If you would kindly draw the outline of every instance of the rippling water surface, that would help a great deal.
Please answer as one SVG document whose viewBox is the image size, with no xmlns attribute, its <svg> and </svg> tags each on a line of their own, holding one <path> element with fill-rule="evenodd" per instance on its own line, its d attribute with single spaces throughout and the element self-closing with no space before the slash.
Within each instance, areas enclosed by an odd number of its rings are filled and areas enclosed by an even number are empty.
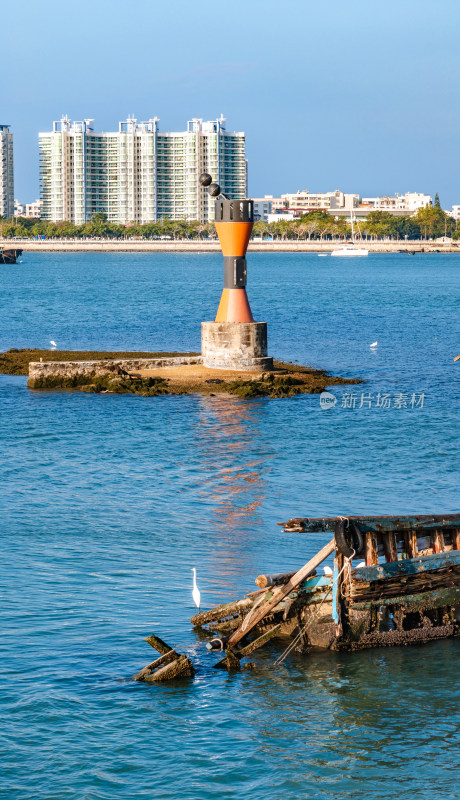
<svg viewBox="0 0 460 800">
<path fill-rule="evenodd" d="M 321 411 L 318 396 L 253 401 L 199 396 L 151 398 L 28 391 L 24 377 L 0 376 L 1 508 L 2 539 L 0 652 L 2 671 L 0 746 L 4 797 L 61 800 L 129 798 L 283 798 L 458 798 L 458 641 L 346 654 L 295 655 L 274 669 L 275 647 L 258 651 L 256 672 L 229 676 L 213 669 L 201 635 L 191 628 L 191 566 L 196 566 L 204 607 L 234 598 L 251 589 L 257 573 L 295 569 L 325 543 L 325 535 L 283 534 L 276 524 L 291 517 L 356 513 L 445 513 L 458 511 L 458 386 L 460 257 L 453 255 L 373 255 L 356 263 L 307 255 L 250 254 L 249 295 L 255 317 L 269 322 L 269 350 L 275 355 L 365 379 L 365 385 L 331 388 L 339 400 L 333 410 Z M 217 255 L 29 254 L 15 267 L 3 266 L 0 293 L 0 347 L 46 347 L 53 338 L 61 349 L 199 350 L 200 320 L 213 318 L 221 289 L 221 261 Z M 153 686 L 132 683 L 126 679 L 155 656 L 142 637 L 154 631 L 194 659 L 198 675 L 193 682 Z M 393 408 L 376 407 L 377 395 L 390 395 Z M 346 391 L 355 393 L 355 407 L 344 408 Z M 406 396 L 407 407 L 394 407 L 397 394 Z"/>
</svg>

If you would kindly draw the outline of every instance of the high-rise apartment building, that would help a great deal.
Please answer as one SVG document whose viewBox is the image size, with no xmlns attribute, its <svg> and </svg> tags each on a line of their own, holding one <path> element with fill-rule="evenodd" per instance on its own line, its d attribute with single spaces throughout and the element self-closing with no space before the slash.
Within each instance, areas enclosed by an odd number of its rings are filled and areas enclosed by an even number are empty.
<svg viewBox="0 0 460 800">
<path fill-rule="evenodd" d="M 183 132 L 159 132 L 158 117 L 143 123 L 131 118 L 119 123 L 118 132 L 102 133 L 94 131 L 91 119 L 76 123 L 65 117 L 53 123 L 53 131 L 39 134 L 40 160 L 40 190 L 43 203 L 42 219 L 56 221 L 66 220 L 78 224 L 88 221 L 98 212 L 103 212 L 109 221 L 121 223 L 145 223 L 165 218 L 212 221 L 214 217 L 214 203 L 198 180 L 200 172 L 209 172 L 225 194 L 236 199 L 243 199 L 247 193 L 247 165 L 245 157 L 245 135 L 241 132 L 227 132 L 223 116 L 215 121 L 191 120 Z"/>
<path fill-rule="evenodd" d="M 0 216 L 7 219 L 13 216 L 14 212 L 14 167 L 13 144 L 13 133 L 9 131 L 10 126 L 0 124 Z"/>
</svg>

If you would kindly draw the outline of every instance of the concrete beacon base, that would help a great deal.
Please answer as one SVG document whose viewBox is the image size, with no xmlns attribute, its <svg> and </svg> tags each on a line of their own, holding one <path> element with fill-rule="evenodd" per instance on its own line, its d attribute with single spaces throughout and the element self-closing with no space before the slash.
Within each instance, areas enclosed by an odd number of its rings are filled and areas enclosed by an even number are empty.
<svg viewBox="0 0 460 800">
<path fill-rule="evenodd" d="M 267 357 L 267 323 L 263 322 L 233 323 L 229 322 L 201 322 L 202 359 L 204 367 L 240 371 L 248 371 L 269 370 L 273 369 L 273 361 L 271 357 Z"/>
</svg>

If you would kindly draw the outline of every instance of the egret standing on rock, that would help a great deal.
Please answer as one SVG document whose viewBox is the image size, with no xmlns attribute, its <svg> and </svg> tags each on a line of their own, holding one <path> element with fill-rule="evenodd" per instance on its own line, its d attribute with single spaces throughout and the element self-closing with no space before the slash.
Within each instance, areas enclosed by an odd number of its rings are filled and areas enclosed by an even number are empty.
<svg viewBox="0 0 460 800">
<path fill-rule="evenodd" d="M 58 345 L 54 342 L 56 341 L 50 340 L 50 342 L 49 342 L 52 346 L 55 349 L 57 346 Z"/>
<path fill-rule="evenodd" d="M 196 580 L 196 568 L 190 568 L 193 573 L 193 587 L 192 594 L 193 600 L 199 612 L 200 608 L 201 594 L 198 588 Z"/>
</svg>

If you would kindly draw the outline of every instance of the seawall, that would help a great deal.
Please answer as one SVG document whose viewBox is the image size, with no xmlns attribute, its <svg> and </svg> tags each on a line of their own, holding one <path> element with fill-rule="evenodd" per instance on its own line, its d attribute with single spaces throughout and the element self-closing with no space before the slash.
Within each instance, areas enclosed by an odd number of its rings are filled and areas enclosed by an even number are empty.
<svg viewBox="0 0 460 800">
<path fill-rule="evenodd" d="M 180 252 L 193 253 L 222 252 L 218 241 L 161 240 L 107 240 L 99 239 L 77 240 L 34 240 L 17 238 L 15 239 L 0 239 L 0 247 L 10 248 L 19 248 L 26 252 Z M 269 241 L 252 241 L 247 250 L 251 252 L 268 252 L 285 253 L 295 252 L 316 253 L 321 252 L 328 253 L 344 244 L 340 241 L 307 241 L 303 240 Z M 403 242 L 389 241 L 364 242 L 363 246 L 371 252 L 388 253 L 404 250 L 416 253 L 427 252 L 460 253 L 460 243 L 446 245 L 432 241 Z"/>
<path fill-rule="evenodd" d="M 30 362 L 28 384 L 29 388 L 34 388 L 47 382 L 51 384 L 54 379 L 63 381 L 75 379 L 103 377 L 110 373 L 117 374 L 121 371 L 128 372 L 148 370 L 186 365 L 202 365 L 202 356 L 185 356 L 148 359 L 128 359 L 106 360 Z"/>
</svg>

